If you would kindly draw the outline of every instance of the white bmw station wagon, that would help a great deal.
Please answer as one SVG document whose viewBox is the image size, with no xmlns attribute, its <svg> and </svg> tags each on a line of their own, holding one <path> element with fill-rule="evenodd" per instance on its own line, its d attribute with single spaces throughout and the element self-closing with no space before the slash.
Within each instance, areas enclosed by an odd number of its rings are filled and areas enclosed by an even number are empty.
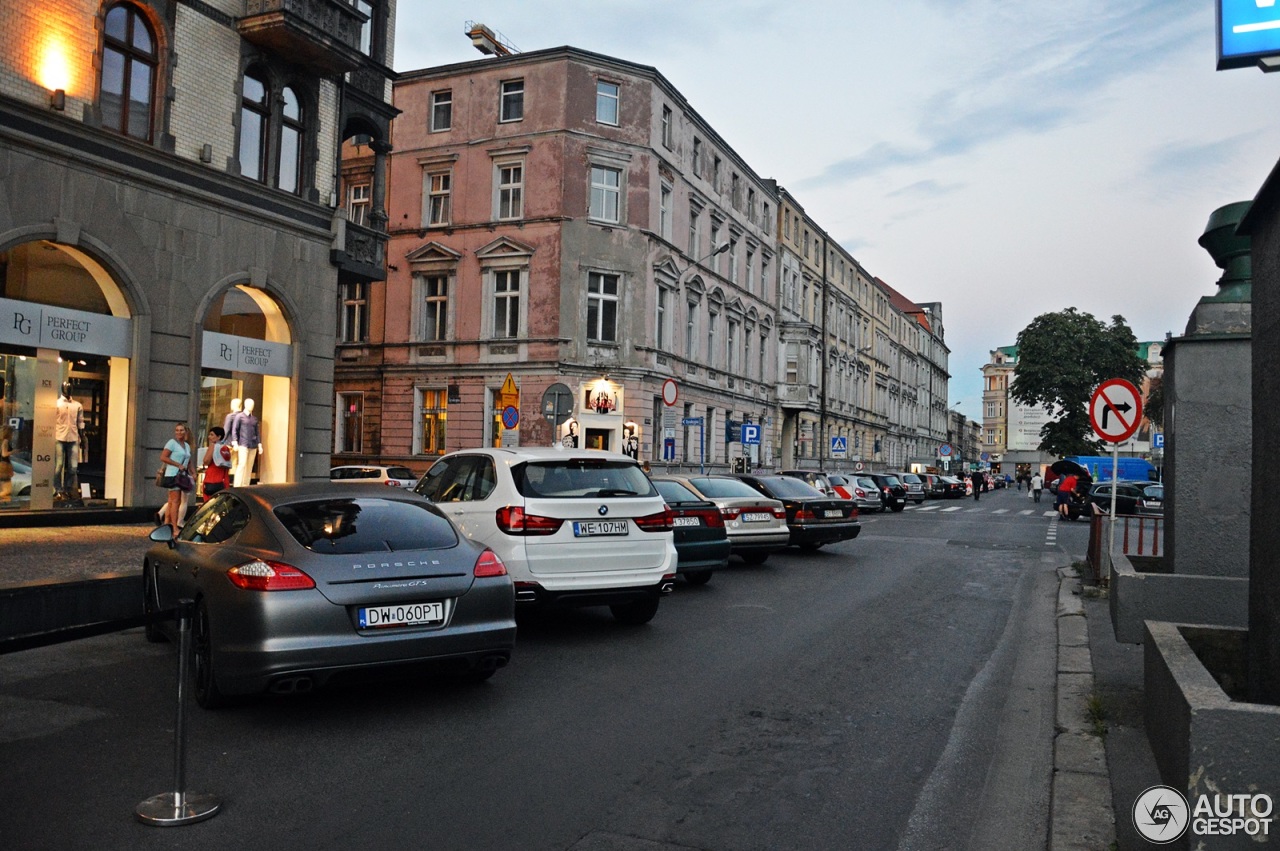
<svg viewBox="0 0 1280 851">
<path fill-rule="evenodd" d="M 673 542 L 671 514 L 660 494 L 635 460 L 626 455 L 596 450 L 555 448 L 485 448 L 452 452 L 435 462 L 414 489 L 435 502 L 465 535 L 497 552 L 515 582 L 517 605 L 552 604 L 575 606 L 608 605 L 616 620 L 629 624 L 645 624 L 657 613 L 660 597 L 672 591 L 678 557 Z"/>
</svg>

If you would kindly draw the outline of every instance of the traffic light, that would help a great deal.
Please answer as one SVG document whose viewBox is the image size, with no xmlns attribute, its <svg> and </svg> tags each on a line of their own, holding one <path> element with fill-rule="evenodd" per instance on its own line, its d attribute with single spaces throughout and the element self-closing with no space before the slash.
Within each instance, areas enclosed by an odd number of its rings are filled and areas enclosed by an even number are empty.
<svg viewBox="0 0 1280 851">
<path fill-rule="evenodd" d="M 748 472 L 748 459 L 745 457 L 739 457 L 734 459 L 733 468 L 733 472 L 744 474 Z"/>
</svg>

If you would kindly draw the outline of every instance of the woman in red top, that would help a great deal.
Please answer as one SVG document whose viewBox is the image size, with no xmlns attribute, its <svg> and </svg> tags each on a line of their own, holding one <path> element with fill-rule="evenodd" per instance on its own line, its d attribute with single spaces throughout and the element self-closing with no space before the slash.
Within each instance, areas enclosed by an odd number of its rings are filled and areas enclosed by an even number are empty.
<svg viewBox="0 0 1280 851">
<path fill-rule="evenodd" d="M 202 493 L 205 501 L 230 485 L 231 448 L 222 442 L 225 436 L 223 428 L 215 425 L 208 431 L 207 444 L 202 454 L 200 465 L 204 472 Z"/>
</svg>

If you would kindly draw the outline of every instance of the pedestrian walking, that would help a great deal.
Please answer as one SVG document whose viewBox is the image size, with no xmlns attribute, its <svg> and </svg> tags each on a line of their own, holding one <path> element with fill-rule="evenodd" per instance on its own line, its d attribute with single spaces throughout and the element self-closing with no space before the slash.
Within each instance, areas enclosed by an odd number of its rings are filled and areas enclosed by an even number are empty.
<svg viewBox="0 0 1280 851">
<path fill-rule="evenodd" d="M 170 524 L 176 537 L 183 521 L 186 507 L 186 497 L 194 485 L 194 459 L 189 440 L 189 429 L 185 423 L 177 423 L 174 429 L 174 437 L 165 444 L 161 455 L 162 471 L 160 484 L 167 492 L 167 500 L 162 509 L 162 522 Z"/>
<path fill-rule="evenodd" d="M 979 501 L 985 482 L 985 475 L 980 471 L 973 471 L 971 478 L 974 501 Z"/>
<path fill-rule="evenodd" d="M 1029 488 L 1032 492 L 1033 498 L 1036 503 L 1040 503 L 1044 482 L 1043 478 L 1039 472 L 1031 476 L 1029 483 Z"/>
</svg>

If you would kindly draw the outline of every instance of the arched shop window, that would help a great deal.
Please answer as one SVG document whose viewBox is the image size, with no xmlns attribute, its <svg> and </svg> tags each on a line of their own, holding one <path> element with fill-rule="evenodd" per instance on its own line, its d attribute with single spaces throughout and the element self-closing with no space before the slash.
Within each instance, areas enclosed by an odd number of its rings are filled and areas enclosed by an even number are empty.
<svg viewBox="0 0 1280 851">
<path fill-rule="evenodd" d="M 0 423 L 12 427 L 10 442 L 14 455 L 13 499 L 0 510 L 94 507 L 123 504 L 130 385 L 129 366 L 133 334 L 130 312 L 122 290 L 95 259 L 74 247 L 38 239 L 0 253 L 0 308 L 6 320 L 0 323 Z"/>
<path fill-rule="evenodd" d="M 232 483 L 281 482 L 289 480 L 290 425 L 293 414 L 291 383 L 292 372 L 292 335 L 287 318 L 273 296 L 259 289 L 242 285 L 231 287 L 215 300 L 204 317 L 202 338 L 200 419 L 197 436 L 202 440 L 212 426 L 223 426 L 231 439 L 234 414 L 251 413 L 255 442 L 233 460 Z"/>
</svg>

